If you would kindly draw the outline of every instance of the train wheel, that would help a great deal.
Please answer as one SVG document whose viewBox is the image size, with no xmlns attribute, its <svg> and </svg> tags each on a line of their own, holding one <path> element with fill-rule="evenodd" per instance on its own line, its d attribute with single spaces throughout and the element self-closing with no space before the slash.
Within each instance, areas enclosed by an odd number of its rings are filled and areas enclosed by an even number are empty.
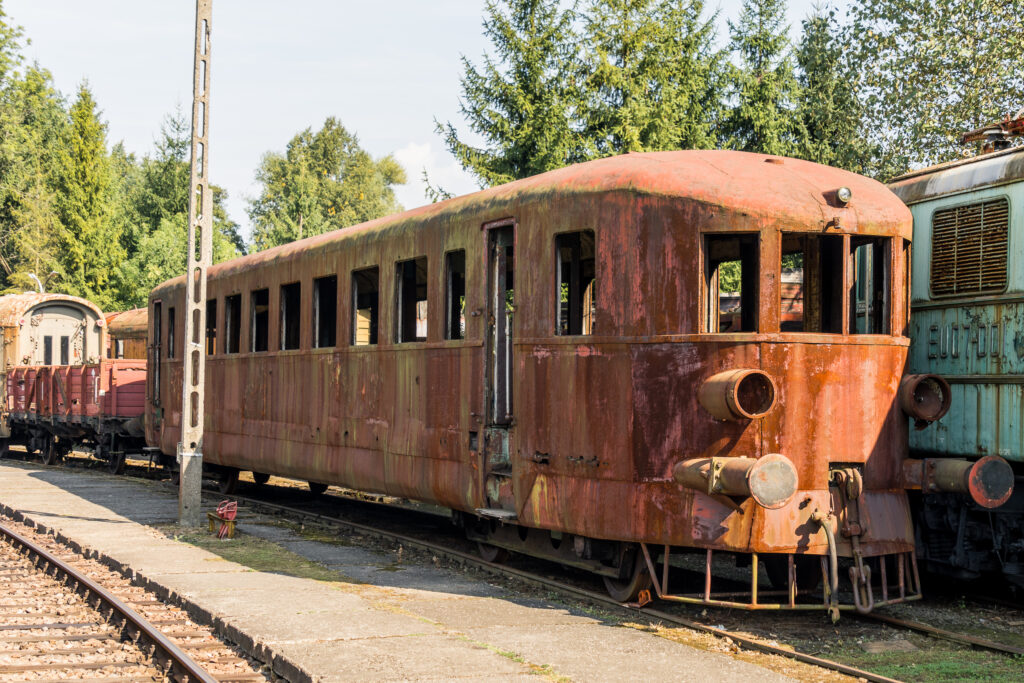
<svg viewBox="0 0 1024 683">
<path fill-rule="evenodd" d="M 234 493 L 237 487 L 239 475 L 239 470 L 235 468 L 222 468 L 218 474 L 218 488 L 220 493 L 225 494 L 230 494 Z"/>
<path fill-rule="evenodd" d="M 329 485 L 321 483 L 315 482 L 307 482 L 310 492 L 314 495 L 318 496 L 323 494 L 327 489 Z"/>
<path fill-rule="evenodd" d="M 61 457 L 61 450 L 57 438 L 50 436 L 46 441 L 41 456 L 43 464 L 50 466 L 59 464 Z"/>
<path fill-rule="evenodd" d="M 639 547 L 635 547 L 622 554 L 624 561 L 629 563 L 631 567 L 629 576 L 624 579 L 615 579 L 607 576 L 603 577 L 606 590 L 612 599 L 618 602 L 629 602 L 635 600 L 641 591 L 650 588 L 652 581 L 643 554 Z"/>
<path fill-rule="evenodd" d="M 477 542 L 478 551 L 482 559 L 488 562 L 499 564 L 505 563 L 509 557 L 509 551 L 504 548 L 481 542 Z"/>
<path fill-rule="evenodd" d="M 108 458 L 108 468 L 111 473 L 118 475 L 124 474 L 125 466 L 126 457 L 124 452 L 111 449 Z"/>
<path fill-rule="evenodd" d="M 269 481 L 270 475 L 265 473 L 257 472 L 252 472 L 252 476 L 254 481 L 256 485 L 264 485 Z"/>
</svg>

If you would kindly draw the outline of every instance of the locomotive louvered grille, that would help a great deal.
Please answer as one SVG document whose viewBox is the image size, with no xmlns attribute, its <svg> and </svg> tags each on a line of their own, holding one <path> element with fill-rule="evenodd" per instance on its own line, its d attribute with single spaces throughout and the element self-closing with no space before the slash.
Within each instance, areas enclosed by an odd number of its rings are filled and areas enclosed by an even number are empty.
<svg viewBox="0 0 1024 683">
<path fill-rule="evenodd" d="M 933 295 L 946 295 L 1000 291 L 1005 288 L 1007 280 L 1008 228 L 1008 201 L 1004 198 L 986 202 L 940 210 L 934 214 L 931 272 L 931 286 Z"/>
</svg>

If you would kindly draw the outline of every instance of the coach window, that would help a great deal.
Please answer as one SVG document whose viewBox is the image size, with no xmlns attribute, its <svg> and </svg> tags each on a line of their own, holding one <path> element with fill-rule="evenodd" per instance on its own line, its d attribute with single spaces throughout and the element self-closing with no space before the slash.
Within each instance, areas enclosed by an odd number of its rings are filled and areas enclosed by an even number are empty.
<svg viewBox="0 0 1024 683">
<path fill-rule="evenodd" d="M 780 328 L 782 332 L 804 332 L 841 334 L 843 318 L 843 289 L 841 275 L 843 271 L 843 235 L 811 235 L 791 233 L 782 233 L 780 312 Z"/>
<path fill-rule="evenodd" d="M 65 366 L 70 364 L 70 337 L 66 336 L 60 336 L 60 365 Z"/>
<path fill-rule="evenodd" d="M 595 238 L 592 230 L 556 235 L 557 272 L 556 295 L 556 306 L 558 321 L 556 333 L 560 335 L 591 335 L 594 330 L 594 315 L 596 280 L 595 259 Z"/>
<path fill-rule="evenodd" d="M 328 348 L 336 346 L 337 310 L 337 276 L 333 275 L 315 279 L 313 283 L 313 348 Z"/>
<path fill-rule="evenodd" d="M 43 341 L 43 364 L 48 366 L 53 364 L 53 336 L 44 336 Z"/>
<path fill-rule="evenodd" d="M 255 352 L 264 352 L 268 350 L 269 332 L 269 289 L 253 290 L 250 295 L 251 311 L 250 322 L 251 338 L 250 351 Z"/>
<path fill-rule="evenodd" d="M 168 307 L 168 314 L 167 337 L 167 358 L 174 358 L 175 354 L 175 341 L 176 311 L 175 307 Z"/>
<path fill-rule="evenodd" d="M 225 330 L 224 349 L 225 353 L 232 354 L 239 353 L 240 349 L 241 315 L 241 294 L 225 296 Z"/>
<path fill-rule="evenodd" d="M 217 302 L 215 299 L 207 300 L 206 313 L 206 329 L 205 333 L 206 349 L 207 355 L 214 355 L 217 351 Z"/>
<path fill-rule="evenodd" d="M 448 252 L 445 256 L 446 286 L 446 338 L 452 340 L 460 340 L 465 338 L 466 251 L 464 250 Z"/>
<path fill-rule="evenodd" d="M 706 308 L 705 315 L 705 331 L 711 333 L 756 332 L 758 328 L 759 240 L 758 235 L 705 235 L 704 242 Z"/>
<path fill-rule="evenodd" d="M 396 301 L 395 342 L 399 343 L 419 341 L 425 341 L 427 337 L 427 274 L 428 264 L 426 256 L 396 263 Z"/>
<path fill-rule="evenodd" d="M 888 334 L 890 330 L 890 291 L 891 287 L 889 270 L 891 239 L 878 237 L 851 237 L 850 246 L 851 251 L 848 265 L 851 270 L 850 287 L 850 334 Z"/>
<path fill-rule="evenodd" d="M 379 313 L 379 268 L 374 267 L 352 272 L 352 294 L 353 310 L 352 333 L 352 345 L 357 346 L 376 345 L 378 341 Z"/>
<path fill-rule="evenodd" d="M 301 283 L 292 283 L 286 285 L 282 285 L 280 291 L 280 350 L 292 350 L 299 349 L 301 336 Z"/>
</svg>

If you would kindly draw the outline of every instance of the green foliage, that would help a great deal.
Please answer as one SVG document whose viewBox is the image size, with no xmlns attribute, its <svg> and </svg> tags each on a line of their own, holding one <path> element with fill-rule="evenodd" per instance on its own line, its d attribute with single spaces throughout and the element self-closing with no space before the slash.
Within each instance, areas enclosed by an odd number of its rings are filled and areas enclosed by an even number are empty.
<svg viewBox="0 0 1024 683">
<path fill-rule="evenodd" d="M 567 78 L 571 56 L 573 11 L 561 11 L 559 0 L 488 0 L 485 6 L 484 33 L 494 46 L 495 56 L 485 55 L 480 69 L 463 56 L 462 97 L 460 108 L 472 131 L 484 139 L 485 147 L 475 147 L 463 141 L 453 125 L 435 123 L 449 150 L 463 168 L 475 175 L 482 186 L 492 186 L 560 167 L 577 160 L 579 141 L 571 126 L 573 85 Z"/>
<path fill-rule="evenodd" d="M 847 41 L 856 46 L 857 67 L 863 76 L 862 96 L 866 106 L 865 124 L 871 139 L 880 149 L 876 173 L 886 178 L 908 169 L 954 159 L 960 151 L 959 134 L 1016 112 L 1024 103 L 1024 72 L 1019 64 L 1024 50 L 1024 16 L 1019 3 L 1002 0 L 859 0 L 852 9 L 852 24 Z"/>
<path fill-rule="evenodd" d="M 87 85 L 83 83 L 70 110 L 70 125 L 67 144 L 60 156 L 60 169 L 56 204 L 57 214 L 64 228 L 59 233 L 57 259 L 63 275 L 61 286 L 65 292 L 90 299 L 104 309 L 116 303 L 110 291 L 111 276 L 124 255 L 111 221 L 113 210 L 113 179 L 106 147 L 106 126 L 100 121 L 96 104 Z"/>
<path fill-rule="evenodd" d="M 316 133 L 308 128 L 291 139 L 284 155 L 270 151 L 263 158 L 255 176 L 262 187 L 259 196 L 249 204 L 249 216 L 253 223 L 253 248 L 260 250 L 330 231 L 393 213 L 401 208 L 395 199 L 392 185 L 406 183 L 405 172 L 391 155 L 376 161 L 359 146 L 357 138 L 346 130 L 338 120 L 332 117 Z"/>
<path fill-rule="evenodd" d="M 714 50 L 714 17 L 703 21 L 704 0 L 589 0 L 580 47 L 582 58 L 580 81 L 584 86 L 574 110 L 580 114 L 585 154 L 589 158 L 632 151 L 707 148 L 715 146 L 714 128 L 721 109 L 723 56 Z"/>
<path fill-rule="evenodd" d="M 812 161 L 865 174 L 875 153 L 861 135 L 863 108 L 856 91 L 858 83 L 857 70 L 851 65 L 848 51 L 843 49 L 847 44 L 840 35 L 834 11 L 817 12 L 803 21 L 803 35 L 796 54 L 800 89 L 797 108 L 797 113 L 802 129 L 803 137 L 797 156 Z"/>
<path fill-rule="evenodd" d="M 730 21 L 731 48 L 738 62 L 731 67 L 730 77 L 733 106 L 726 116 L 723 132 L 727 145 L 735 149 L 779 155 L 791 155 L 798 151 L 803 132 L 795 109 L 799 89 L 789 48 L 788 27 L 785 23 L 785 0 L 745 0 L 737 22 Z"/>
</svg>

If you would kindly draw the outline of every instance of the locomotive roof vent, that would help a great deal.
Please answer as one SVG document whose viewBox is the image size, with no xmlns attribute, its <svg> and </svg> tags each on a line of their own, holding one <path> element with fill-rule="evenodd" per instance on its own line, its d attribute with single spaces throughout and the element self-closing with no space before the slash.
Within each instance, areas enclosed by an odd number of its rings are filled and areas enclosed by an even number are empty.
<svg viewBox="0 0 1024 683">
<path fill-rule="evenodd" d="M 1024 135 L 1024 108 L 1021 108 L 1012 118 L 1009 114 L 1001 121 L 988 124 L 962 134 L 960 142 L 964 145 L 981 142 L 981 154 L 1001 151 L 1010 148 L 1012 137 Z"/>
</svg>

